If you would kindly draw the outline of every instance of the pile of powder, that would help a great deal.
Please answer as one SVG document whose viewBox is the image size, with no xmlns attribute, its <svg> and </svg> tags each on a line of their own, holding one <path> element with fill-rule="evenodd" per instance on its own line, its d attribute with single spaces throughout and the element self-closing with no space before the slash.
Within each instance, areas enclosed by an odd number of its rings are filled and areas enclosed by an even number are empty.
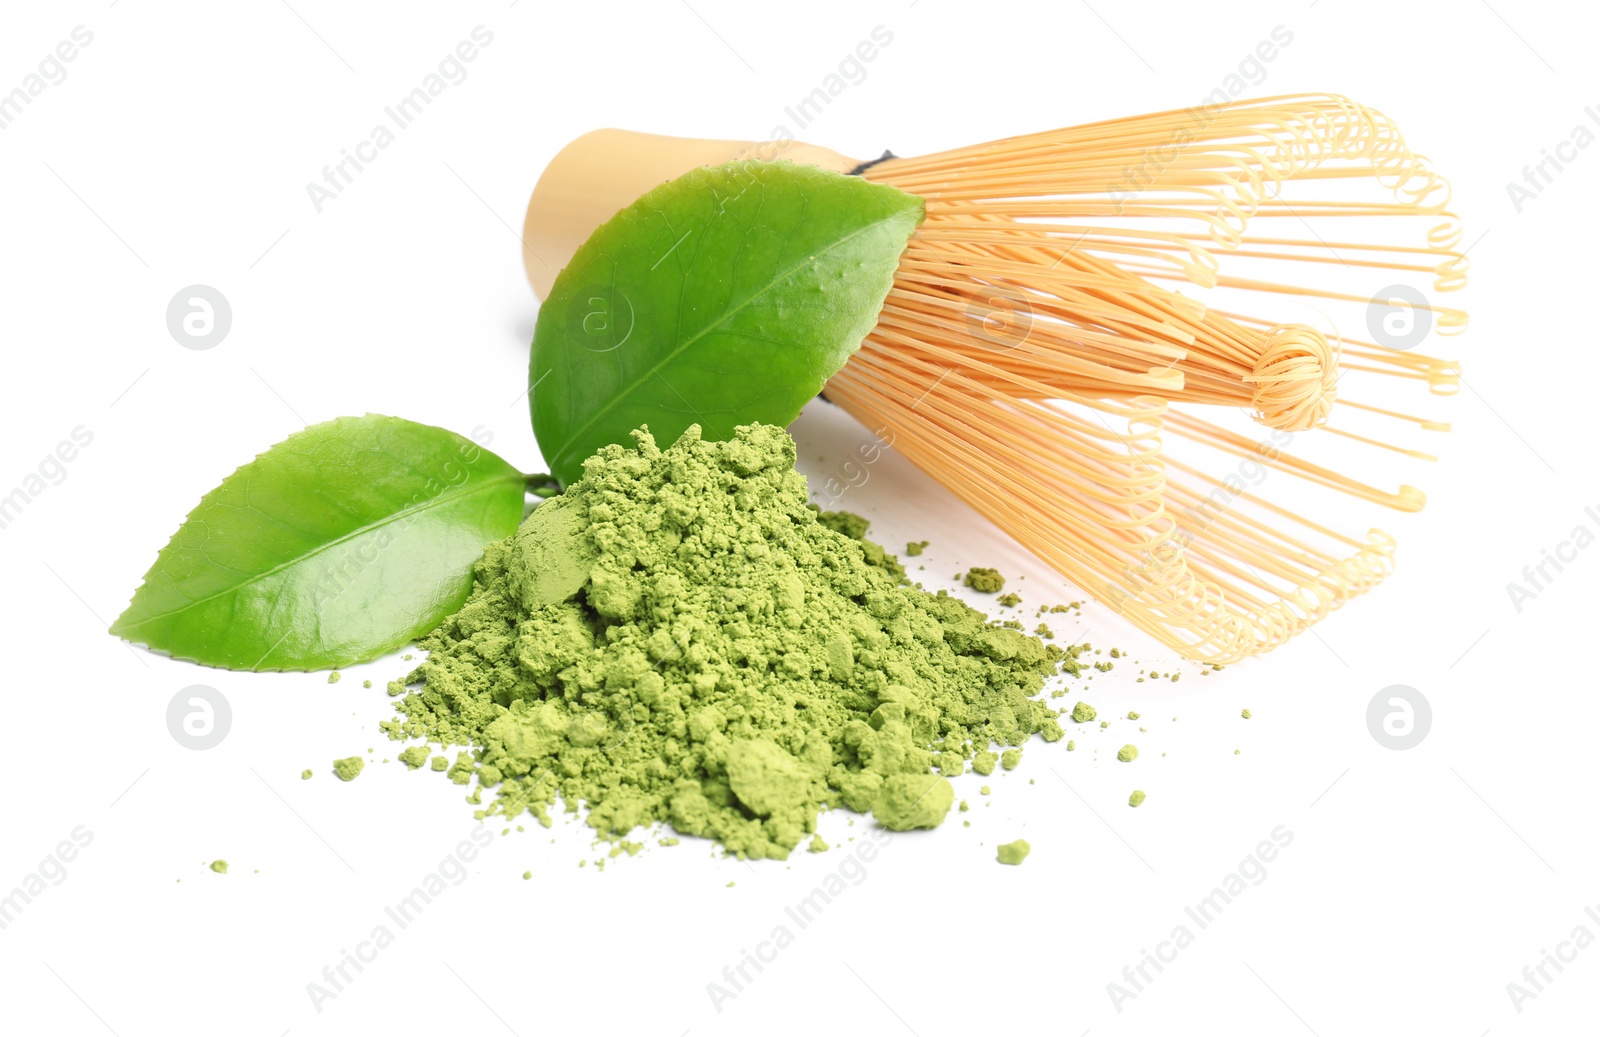
<svg viewBox="0 0 1600 1037">
<path fill-rule="evenodd" d="M 952 800 L 948 780 L 993 744 L 1018 747 L 1036 733 L 1053 742 L 1063 735 L 1054 711 L 1036 699 L 1046 678 L 1071 653 L 995 625 L 956 599 L 911 588 L 891 559 L 833 528 L 808 502 L 805 478 L 795 471 L 795 444 L 782 429 L 752 424 L 726 442 L 702 442 L 697 426 L 664 451 L 645 430 L 634 434 L 635 448 L 609 446 L 585 463 L 583 479 L 535 510 L 514 536 L 486 550 L 469 602 L 420 643 L 430 655 L 406 680 L 389 685 L 401 717 L 383 724 L 390 737 L 466 747 L 447 774 L 495 797 L 480 813 L 516 818 L 526 809 L 548 826 L 548 806 L 586 807 L 588 824 L 611 838 L 657 822 L 712 840 L 741 857 L 781 859 L 813 832 L 820 810 L 843 805 L 896 827 L 930 827 L 940 823 Z"/>
</svg>

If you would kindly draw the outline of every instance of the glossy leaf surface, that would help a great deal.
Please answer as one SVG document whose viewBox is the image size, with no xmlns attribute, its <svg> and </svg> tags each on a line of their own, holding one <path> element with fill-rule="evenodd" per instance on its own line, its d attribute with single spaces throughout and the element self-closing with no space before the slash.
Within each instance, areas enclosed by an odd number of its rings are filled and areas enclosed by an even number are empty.
<svg viewBox="0 0 1600 1037">
<path fill-rule="evenodd" d="M 669 444 L 694 423 L 707 439 L 728 439 L 736 426 L 758 421 L 784 427 L 850 357 L 876 322 L 904 247 L 923 216 L 922 200 L 886 185 L 789 162 L 743 161 L 696 170 L 649 192 L 598 229 L 558 277 L 538 316 L 529 374 L 533 424 L 545 461 L 565 485 L 581 476 L 581 462 L 607 443 L 628 443 L 628 432 L 647 424 L 660 442 Z"/>
<path fill-rule="evenodd" d="M 523 515 L 524 477 L 505 461 L 454 432 L 393 417 L 369 415 L 339 419 L 308 427 L 262 453 L 204 496 L 160 554 L 111 633 L 180 659 L 241 670 L 311 670 L 366 661 L 427 633 L 463 603 L 472 587 L 472 568 L 488 543 L 514 533 Z"/>
</svg>

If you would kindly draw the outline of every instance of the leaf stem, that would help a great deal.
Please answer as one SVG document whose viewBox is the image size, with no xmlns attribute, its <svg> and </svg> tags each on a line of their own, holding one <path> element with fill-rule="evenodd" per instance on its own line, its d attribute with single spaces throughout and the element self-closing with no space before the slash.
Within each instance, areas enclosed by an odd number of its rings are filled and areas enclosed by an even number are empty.
<svg viewBox="0 0 1600 1037">
<path fill-rule="evenodd" d="M 547 473 L 532 473 L 524 475 L 527 492 L 535 496 L 547 499 L 559 495 L 563 492 L 563 488 L 555 477 Z"/>
</svg>

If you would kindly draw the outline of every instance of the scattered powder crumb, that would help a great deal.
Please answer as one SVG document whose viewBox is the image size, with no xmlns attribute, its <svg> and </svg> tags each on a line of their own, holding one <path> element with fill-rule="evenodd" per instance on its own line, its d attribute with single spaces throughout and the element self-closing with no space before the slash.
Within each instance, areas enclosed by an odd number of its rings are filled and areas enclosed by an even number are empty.
<svg viewBox="0 0 1600 1037">
<path fill-rule="evenodd" d="M 430 755 L 429 748 L 425 745 L 417 745 L 405 749 L 398 753 L 398 758 L 408 769 L 413 770 L 421 768 L 428 760 Z"/>
<path fill-rule="evenodd" d="M 369 689 L 372 687 L 372 683 L 370 679 L 363 681 L 363 688 Z"/>
<path fill-rule="evenodd" d="M 991 794 L 991 787 L 987 785 L 981 786 L 979 791 L 981 795 L 987 796 Z"/>
<path fill-rule="evenodd" d="M 1141 790 L 1134 790 L 1131 794 L 1128 801 L 1130 807 L 1138 807 L 1146 800 L 1146 793 Z"/>
<path fill-rule="evenodd" d="M 999 756 L 991 751 L 985 750 L 975 754 L 972 760 L 972 769 L 977 773 L 983 776 L 988 776 L 993 773 Z"/>
<path fill-rule="evenodd" d="M 310 769 L 304 769 L 301 774 L 301 780 L 309 780 L 313 775 L 313 771 Z"/>
<path fill-rule="evenodd" d="M 1002 590 L 1006 581 L 1004 576 L 994 568 L 974 567 L 968 570 L 963 580 L 964 585 L 981 593 L 997 593 Z"/>
<path fill-rule="evenodd" d="M 531 870 L 524 872 L 522 876 L 523 880 L 529 880 L 532 878 L 532 874 Z"/>
<path fill-rule="evenodd" d="M 220 874 L 227 874 L 229 866 L 227 860 L 218 859 L 211 862 L 209 865 L 210 871 Z"/>
<path fill-rule="evenodd" d="M 340 780 L 348 782 L 357 777 L 363 770 L 365 761 L 359 755 L 333 760 L 334 772 Z"/>
<path fill-rule="evenodd" d="M 338 683 L 341 679 L 342 675 L 339 671 L 335 670 L 335 671 L 330 672 L 327 678 L 327 683 L 332 684 Z"/>
<path fill-rule="evenodd" d="M 1133 711 L 1129 711 L 1126 717 L 1129 720 L 1136 721 L 1140 719 L 1141 715 L 1137 712 Z"/>
<path fill-rule="evenodd" d="M 1007 608 L 1019 606 L 1022 600 L 1018 594 L 1011 592 L 1007 592 L 998 599 L 998 604 Z"/>
<path fill-rule="evenodd" d="M 1068 740 L 1066 746 L 1067 751 L 1075 751 L 1075 741 L 1071 740 Z"/>
<path fill-rule="evenodd" d="M 997 849 L 997 859 L 999 863 L 1007 865 L 1021 865 L 1032 849 L 1027 841 L 1019 839 L 1012 842 L 999 845 Z"/>
<path fill-rule="evenodd" d="M 906 555 L 913 557 L 922 555 L 929 543 L 927 540 L 917 542 L 908 542 L 905 551 Z"/>
<path fill-rule="evenodd" d="M 1131 744 L 1126 744 L 1117 751 L 1117 759 L 1121 762 L 1130 762 L 1136 759 L 1140 753 L 1137 747 Z"/>
<path fill-rule="evenodd" d="M 1002 768 L 1009 771 L 1015 769 L 1021 761 L 1022 755 L 1022 750 L 1017 748 L 1003 750 L 1000 757 L 1000 761 Z"/>
<path fill-rule="evenodd" d="M 808 851 L 812 853 L 819 853 L 827 851 L 830 847 L 828 843 L 818 834 L 814 834 L 808 845 Z"/>
<path fill-rule="evenodd" d="M 430 767 L 432 771 L 439 772 L 445 771 L 449 765 L 447 757 L 440 755 L 435 755 L 430 761 Z"/>
<path fill-rule="evenodd" d="M 1241 717 L 1245 719 L 1250 719 L 1252 715 L 1251 710 L 1246 708 L 1241 711 Z"/>
<path fill-rule="evenodd" d="M 1095 708 L 1085 703 L 1080 701 L 1072 708 L 1071 717 L 1074 722 L 1081 723 L 1086 723 L 1094 720 L 1097 716 L 1097 712 Z"/>
</svg>

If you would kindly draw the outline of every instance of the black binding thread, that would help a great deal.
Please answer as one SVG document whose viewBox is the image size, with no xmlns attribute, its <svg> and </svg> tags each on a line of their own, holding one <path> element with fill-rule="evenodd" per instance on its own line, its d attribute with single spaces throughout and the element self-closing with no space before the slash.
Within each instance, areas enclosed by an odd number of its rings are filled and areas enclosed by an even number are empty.
<svg viewBox="0 0 1600 1037">
<path fill-rule="evenodd" d="M 848 175 L 857 176 L 861 175 L 867 170 L 876 165 L 888 160 L 898 158 L 891 151 L 886 149 L 879 158 L 871 160 L 861 163 L 849 171 Z"/>
</svg>

